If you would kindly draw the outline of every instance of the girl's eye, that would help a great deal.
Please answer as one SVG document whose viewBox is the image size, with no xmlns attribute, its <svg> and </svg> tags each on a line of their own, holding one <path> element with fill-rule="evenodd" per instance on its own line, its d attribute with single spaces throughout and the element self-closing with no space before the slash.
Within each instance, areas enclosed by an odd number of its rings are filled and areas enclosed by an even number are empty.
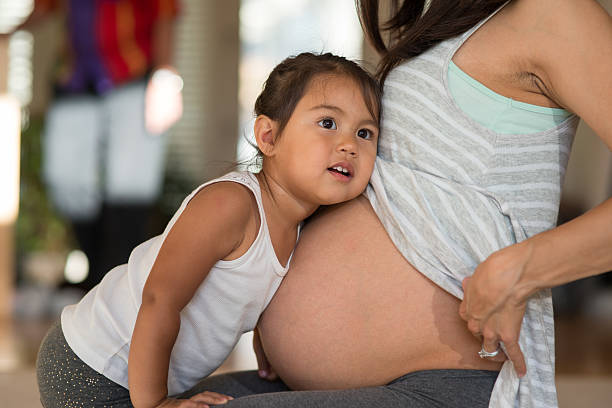
<svg viewBox="0 0 612 408">
<path fill-rule="evenodd" d="M 334 120 L 329 118 L 327 118 L 320 120 L 318 123 L 320 126 L 326 129 L 334 130 L 337 128 Z"/>
<path fill-rule="evenodd" d="M 366 129 L 359 129 L 357 132 L 357 136 L 364 139 L 371 139 L 372 137 L 372 133 L 370 130 Z"/>
</svg>

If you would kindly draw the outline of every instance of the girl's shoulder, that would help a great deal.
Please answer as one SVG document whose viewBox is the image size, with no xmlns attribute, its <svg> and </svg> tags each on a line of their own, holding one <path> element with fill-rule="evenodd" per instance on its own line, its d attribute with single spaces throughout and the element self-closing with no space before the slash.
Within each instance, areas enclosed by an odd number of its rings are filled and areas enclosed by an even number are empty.
<svg viewBox="0 0 612 408">
<path fill-rule="evenodd" d="M 230 178 L 216 181 L 203 187 L 196 192 L 187 205 L 187 208 L 192 212 L 204 214 L 213 214 L 218 217 L 224 219 L 233 219 L 239 223 L 244 223 L 254 215 L 258 218 L 259 208 L 255 195 L 255 191 L 247 184 L 238 182 Z"/>
<path fill-rule="evenodd" d="M 258 202 L 258 185 L 256 179 L 247 173 L 232 173 L 202 187 L 191 199 L 185 210 L 191 219 L 198 220 L 206 220 L 206 224 L 220 224 L 228 233 L 233 231 L 238 240 L 227 259 L 231 259 L 240 255 L 248 249 L 257 236 L 260 228 L 262 211 Z"/>
<path fill-rule="evenodd" d="M 144 292 L 168 299 L 181 310 L 191 300 L 211 269 L 218 261 L 237 259 L 248 250 L 257 235 L 259 226 L 259 215 L 257 203 L 252 191 L 247 186 L 235 182 L 218 179 L 197 189 L 190 197 L 183 210 L 177 213 L 175 222 L 170 225 L 145 284 Z M 172 282 L 172 291 L 167 290 L 169 282 Z"/>
</svg>

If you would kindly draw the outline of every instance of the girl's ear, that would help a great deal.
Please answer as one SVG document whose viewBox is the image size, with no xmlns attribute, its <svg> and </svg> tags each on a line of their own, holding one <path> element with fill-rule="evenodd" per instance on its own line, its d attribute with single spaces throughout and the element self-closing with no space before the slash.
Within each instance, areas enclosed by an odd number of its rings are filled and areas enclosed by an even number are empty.
<svg viewBox="0 0 612 408">
<path fill-rule="evenodd" d="M 265 156 L 273 156 L 274 154 L 277 125 L 275 121 L 264 115 L 258 115 L 254 124 L 254 133 L 256 142 L 259 149 Z"/>
</svg>

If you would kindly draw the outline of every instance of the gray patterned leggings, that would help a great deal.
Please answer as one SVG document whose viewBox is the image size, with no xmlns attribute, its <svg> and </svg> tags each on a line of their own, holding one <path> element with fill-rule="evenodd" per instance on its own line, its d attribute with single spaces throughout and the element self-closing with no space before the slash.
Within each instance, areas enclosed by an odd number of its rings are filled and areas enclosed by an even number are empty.
<svg viewBox="0 0 612 408">
<path fill-rule="evenodd" d="M 498 372 L 478 370 L 426 370 L 407 374 L 383 386 L 344 390 L 320 391 L 292 391 L 281 381 L 271 382 L 260 379 L 255 371 L 238 372 L 208 377 L 178 398 L 187 398 L 206 389 L 235 397 L 223 407 L 234 408 L 294 407 L 299 408 L 332 407 L 370 408 L 374 407 L 397 408 L 442 408 L 487 407 Z M 37 362 L 37 376 L 43 408 L 107 407 L 112 408 L 125 408 L 132 407 L 127 389 L 111 381 L 91 368 L 77 357 L 66 342 L 59 323 L 52 327 L 42 343 Z"/>
</svg>

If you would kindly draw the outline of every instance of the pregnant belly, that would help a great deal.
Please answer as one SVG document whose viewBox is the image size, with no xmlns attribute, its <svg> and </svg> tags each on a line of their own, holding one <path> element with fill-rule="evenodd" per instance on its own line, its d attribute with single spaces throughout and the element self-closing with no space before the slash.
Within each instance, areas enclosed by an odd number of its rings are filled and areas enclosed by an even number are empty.
<svg viewBox="0 0 612 408">
<path fill-rule="evenodd" d="M 499 364 L 479 359 L 480 342 L 471 335 L 458 315 L 459 301 L 432 283 L 407 263 L 391 242 L 367 200 L 360 198 L 328 210 L 310 223 L 304 230 L 287 276 L 260 320 L 259 328 L 266 355 L 278 374 L 292 389 L 332 389 L 384 384 L 406 373 L 423 369 L 452 368 L 499 369 Z"/>
</svg>

